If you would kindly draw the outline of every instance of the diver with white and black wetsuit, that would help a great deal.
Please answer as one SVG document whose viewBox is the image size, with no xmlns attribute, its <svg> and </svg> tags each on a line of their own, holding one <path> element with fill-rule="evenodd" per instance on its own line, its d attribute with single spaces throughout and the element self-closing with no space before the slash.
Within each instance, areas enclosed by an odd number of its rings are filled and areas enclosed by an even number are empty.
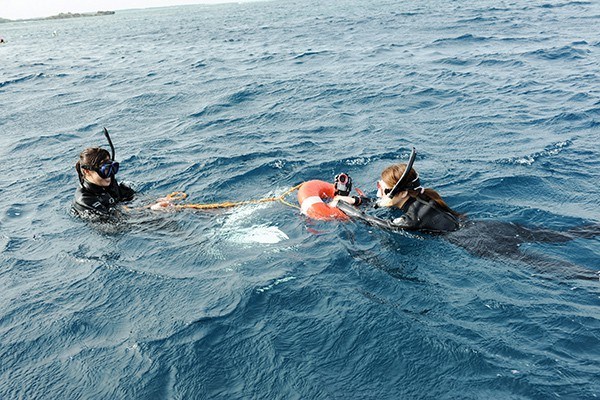
<svg viewBox="0 0 600 400">
<path fill-rule="evenodd" d="M 450 208 L 435 190 L 422 188 L 418 174 L 412 167 L 416 153 L 413 148 L 408 164 L 397 164 L 384 169 L 377 184 L 378 192 L 375 207 L 384 207 L 400 209 L 404 213 L 400 217 L 389 219 L 380 218 L 365 210 L 361 205 L 373 203 L 373 200 L 363 196 L 349 196 L 350 190 L 339 191 L 337 179 L 335 183 L 336 195 L 330 206 L 336 206 L 349 216 L 380 228 L 397 231 L 402 230 L 442 235 L 448 241 L 463 248 L 473 254 L 488 258 L 503 257 L 525 262 L 541 273 L 557 272 L 566 277 L 581 279 L 599 280 L 598 272 L 584 267 L 538 255 L 521 252 L 520 245 L 524 243 L 563 243 L 579 238 L 592 238 L 600 236 L 600 224 L 593 224 L 576 227 L 560 232 L 548 229 L 527 227 L 513 223 L 500 221 L 471 221 Z M 351 179 L 347 177 L 344 189 L 351 188 Z"/>
<path fill-rule="evenodd" d="M 114 160 L 115 153 L 114 147 L 106 129 L 103 129 L 112 151 L 112 156 L 103 148 L 87 148 L 82 152 L 76 165 L 80 185 L 76 191 L 72 210 L 76 215 L 87 217 L 93 216 L 98 217 L 107 217 L 115 214 L 117 204 L 132 200 L 135 194 L 134 190 L 123 184 L 119 184 L 115 177 L 119 169 L 119 163 Z"/>
</svg>

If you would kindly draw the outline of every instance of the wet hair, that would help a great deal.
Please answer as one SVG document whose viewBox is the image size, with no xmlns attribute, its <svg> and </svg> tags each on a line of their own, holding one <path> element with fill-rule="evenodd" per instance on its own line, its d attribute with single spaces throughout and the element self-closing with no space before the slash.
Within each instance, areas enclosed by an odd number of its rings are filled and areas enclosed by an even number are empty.
<svg viewBox="0 0 600 400">
<path fill-rule="evenodd" d="M 75 166 L 79 177 L 80 182 L 83 183 L 84 178 L 83 177 L 82 169 L 93 169 L 99 167 L 101 163 L 107 159 L 110 159 L 110 155 L 108 151 L 102 148 L 94 147 L 92 148 L 86 148 L 80 153 L 79 158 Z"/>
<path fill-rule="evenodd" d="M 443 210 L 457 217 L 463 216 L 449 207 L 439 194 L 434 189 L 428 188 L 420 189 L 413 190 L 409 189 L 405 189 L 410 197 L 415 198 L 420 198 L 427 201 L 432 200 Z M 406 169 L 406 164 L 394 164 L 384 169 L 381 175 L 381 179 L 391 188 L 396 184 L 403 174 Z M 407 179 L 408 183 L 414 181 L 418 176 L 414 168 L 411 168 L 408 174 Z"/>
</svg>

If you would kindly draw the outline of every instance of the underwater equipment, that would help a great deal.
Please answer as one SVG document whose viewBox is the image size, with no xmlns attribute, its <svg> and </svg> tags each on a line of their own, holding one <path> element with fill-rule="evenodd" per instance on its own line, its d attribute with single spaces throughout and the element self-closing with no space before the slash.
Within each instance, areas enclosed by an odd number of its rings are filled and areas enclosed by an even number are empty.
<svg viewBox="0 0 600 400">
<path fill-rule="evenodd" d="M 118 162 L 114 161 L 115 157 L 115 149 L 109 134 L 106 128 L 104 126 L 104 134 L 108 141 L 109 145 L 111 149 L 111 160 L 106 161 L 102 162 L 99 166 L 87 165 L 81 165 L 81 168 L 88 170 L 97 172 L 100 177 L 104 179 L 112 177 L 118 173 L 119 168 L 120 164 Z"/>
<path fill-rule="evenodd" d="M 109 134 L 106 128 L 105 127 L 103 128 L 104 134 L 108 142 L 111 149 L 111 160 L 115 161 L 115 149 Z"/>
<path fill-rule="evenodd" d="M 103 130 L 106 138 L 108 142 L 111 149 L 111 160 L 107 162 L 102 163 L 95 171 L 104 179 L 112 177 L 118 173 L 119 167 L 119 163 L 115 161 L 115 148 L 113 144 L 107 129 L 104 126 Z"/>
<path fill-rule="evenodd" d="M 112 177 L 118 173 L 119 167 L 119 163 L 111 160 L 103 163 L 96 169 L 94 169 L 98 174 L 101 178 L 105 179 L 111 177 Z"/>
<path fill-rule="evenodd" d="M 383 180 L 378 180 L 376 184 L 377 186 L 378 192 L 380 191 L 385 195 L 387 196 L 391 191 L 393 189 L 384 187 L 385 183 Z"/>
<path fill-rule="evenodd" d="M 415 147 L 413 147 L 407 164 L 404 172 L 401 177 L 394 186 L 391 190 L 388 195 L 389 198 L 392 198 L 398 194 L 401 190 L 406 189 L 417 189 L 420 185 L 419 177 L 418 172 L 416 178 L 410 182 L 406 182 L 406 181 L 414 163 L 416 156 L 416 151 Z"/>
<path fill-rule="evenodd" d="M 335 188 L 334 195 L 348 196 L 352 189 L 352 180 L 349 175 L 345 173 L 341 173 L 336 175 L 334 179 L 334 190 Z"/>
<path fill-rule="evenodd" d="M 111 154 L 111 159 L 107 161 L 103 161 L 99 166 L 83 164 L 80 167 L 89 171 L 96 171 L 101 178 L 104 179 L 112 177 L 116 175 L 119 170 L 119 163 L 115 161 L 115 147 L 110 139 L 110 135 L 108 134 L 108 130 L 104 127 L 104 135 L 108 141 L 108 145 L 110 146 Z M 83 178 L 80 173 L 79 179 L 81 182 Z"/>
<path fill-rule="evenodd" d="M 97 167 L 85 164 L 80 167 L 84 169 L 97 172 L 99 176 L 103 179 L 108 179 L 106 178 L 112 177 L 118 173 L 120 163 L 115 161 L 109 160 L 104 162 Z"/>
</svg>

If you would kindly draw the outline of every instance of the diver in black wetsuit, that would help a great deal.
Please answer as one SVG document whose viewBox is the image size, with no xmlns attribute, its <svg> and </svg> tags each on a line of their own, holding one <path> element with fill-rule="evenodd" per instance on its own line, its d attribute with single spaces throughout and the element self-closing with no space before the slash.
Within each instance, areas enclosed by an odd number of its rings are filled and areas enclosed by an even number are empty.
<svg viewBox="0 0 600 400">
<path fill-rule="evenodd" d="M 460 214 L 450 208 L 436 191 L 432 189 L 426 189 L 421 186 L 418 173 L 412 167 L 417 153 L 413 148 L 408 164 L 398 164 L 387 167 L 381 174 L 381 179 L 377 183 L 378 190 L 377 195 L 376 207 L 385 207 L 401 209 L 403 213 L 400 217 L 390 220 L 386 220 L 369 215 L 349 205 L 355 206 L 371 202 L 371 199 L 364 197 L 348 197 L 349 191 L 344 188 L 340 189 L 339 177 L 344 175 L 351 189 L 351 179 L 344 174 L 337 175 L 335 184 L 338 195 L 330 205 L 336 206 L 349 215 L 363 220 L 374 225 L 393 230 L 400 230 L 419 231 L 431 233 L 445 233 L 458 230 L 460 226 Z"/>
<path fill-rule="evenodd" d="M 109 217 L 117 212 L 116 207 L 117 203 L 129 201 L 133 199 L 135 193 L 133 189 L 123 184 L 118 183 L 115 176 L 119 169 L 119 163 L 114 160 L 114 147 L 106 129 L 104 131 L 112 151 L 112 158 L 106 149 L 98 148 L 87 148 L 82 152 L 76 165 L 80 185 L 75 194 L 75 200 L 71 209 L 76 215 L 84 217 Z"/>
<path fill-rule="evenodd" d="M 392 230 L 403 230 L 437 234 L 443 234 L 444 238 L 474 254 L 485 257 L 494 257 L 499 256 L 526 262 L 542 273 L 557 272 L 574 278 L 598 280 L 598 272 L 566 262 L 520 252 L 520 245 L 524 243 L 562 243 L 578 238 L 592 238 L 600 235 L 600 225 L 594 224 L 572 228 L 563 232 L 521 226 L 516 224 L 498 221 L 467 221 L 464 216 L 451 209 L 435 190 L 422 188 L 418 174 L 412 167 L 416 154 L 414 147 L 407 164 L 398 164 L 390 166 L 383 171 L 377 185 L 378 189 L 375 207 L 387 207 L 399 209 L 404 212 L 402 216 L 392 219 L 383 219 L 361 210 L 359 206 L 372 203 L 372 199 L 362 196 L 349 197 L 351 186 L 351 179 L 343 173 L 335 177 L 336 196 L 329 206 L 336 206 L 349 216 L 381 228 Z M 344 175 L 344 184 L 340 185 L 339 178 Z"/>
</svg>

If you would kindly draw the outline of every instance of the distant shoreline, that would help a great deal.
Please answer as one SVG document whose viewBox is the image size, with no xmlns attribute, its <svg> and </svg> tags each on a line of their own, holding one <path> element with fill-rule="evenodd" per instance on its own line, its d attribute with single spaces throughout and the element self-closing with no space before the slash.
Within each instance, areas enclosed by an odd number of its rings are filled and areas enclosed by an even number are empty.
<svg viewBox="0 0 600 400">
<path fill-rule="evenodd" d="M 96 11 L 98 12 L 78 13 L 62 13 L 55 15 L 47 17 L 36 18 L 22 19 L 12 20 L 8 19 L 0 18 L 0 23 L 16 22 L 29 21 L 52 20 L 65 19 L 77 18 L 86 17 L 92 17 L 101 16 L 114 15 L 116 11 Z"/>
</svg>

